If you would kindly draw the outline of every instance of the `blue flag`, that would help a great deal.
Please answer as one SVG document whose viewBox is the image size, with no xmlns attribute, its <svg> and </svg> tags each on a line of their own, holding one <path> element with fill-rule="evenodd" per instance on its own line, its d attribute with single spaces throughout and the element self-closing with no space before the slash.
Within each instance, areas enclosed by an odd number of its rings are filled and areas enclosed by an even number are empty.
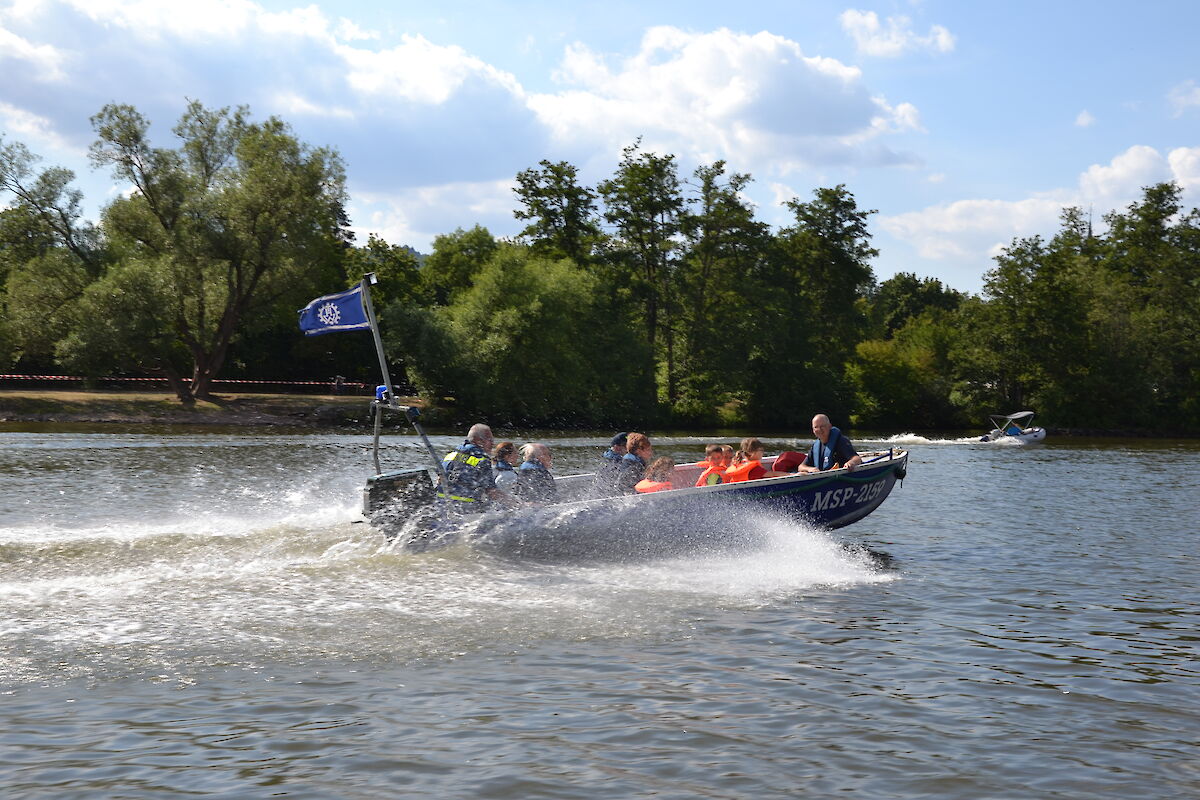
<svg viewBox="0 0 1200 800">
<path fill-rule="evenodd" d="M 371 328 L 362 300 L 362 285 L 360 284 L 351 289 L 340 293 L 328 295 L 315 299 L 299 312 L 299 327 L 307 335 L 319 335 L 331 332 Z"/>
</svg>

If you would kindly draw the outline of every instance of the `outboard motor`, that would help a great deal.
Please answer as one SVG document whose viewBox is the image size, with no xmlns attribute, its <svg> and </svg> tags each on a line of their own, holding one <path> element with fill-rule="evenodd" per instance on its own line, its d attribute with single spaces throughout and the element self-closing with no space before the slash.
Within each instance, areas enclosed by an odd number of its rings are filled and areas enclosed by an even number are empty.
<svg viewBox="0 0 1200 800">
<path fill-rule="evenodd" d="M 363 491 L 363 515 L 369 519 L 374 520 L 381 514 L 405 515 L 420 508 L 432 505 L 436 498 L 435 486 L 427 468 L 411 468 L 388 473 L 379 474 L 369 478 Z"/>
</svg>

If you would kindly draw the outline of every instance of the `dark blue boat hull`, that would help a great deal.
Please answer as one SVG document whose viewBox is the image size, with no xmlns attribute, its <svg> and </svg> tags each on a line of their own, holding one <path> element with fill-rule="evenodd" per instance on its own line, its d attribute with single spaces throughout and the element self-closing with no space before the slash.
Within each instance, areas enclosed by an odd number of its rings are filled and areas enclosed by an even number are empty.
<svg viewBox="0 0 1200 800">
<path fill-rule="evenodd" d="M 876 510 L 906 473 L 907 453 L 901 452 L 855 469 L 763 479 L 756 481 L 622 497 L 591 499 L 540 507 L 457 516 L 433 506 L 396 515 L 380 515 L 371 520 L 407 549 L 419 550 L 449 546 L 458 543 L 528 557 L 561 558 L 617 558 L 658 556 L 758 546 L 756 527 L 744 525 L 747 514 L 763 514 L 799 521 L 820 528 L 835 529 L 855 523 Z"/>
</svg>

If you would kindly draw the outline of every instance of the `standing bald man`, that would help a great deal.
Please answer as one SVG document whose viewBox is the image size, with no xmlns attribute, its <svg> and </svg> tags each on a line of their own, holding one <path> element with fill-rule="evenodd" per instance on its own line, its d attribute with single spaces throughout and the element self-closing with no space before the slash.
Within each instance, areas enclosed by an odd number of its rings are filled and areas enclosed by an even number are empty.
<svg viewBox="0 0 1200 800">
<path fill-rule="evenodd" d="M 798 467 L 799 471 L 809 473 L 844 467 L 850 472 L 863 461 L 857 453 L 849 439 L 844 436 L 838 428 L 832 426 L 828 416 L 822 413 L 813 417 L 812 424 L 812 431 L 817 440 L 812 446 L 805 464 Z"/>
</svg>

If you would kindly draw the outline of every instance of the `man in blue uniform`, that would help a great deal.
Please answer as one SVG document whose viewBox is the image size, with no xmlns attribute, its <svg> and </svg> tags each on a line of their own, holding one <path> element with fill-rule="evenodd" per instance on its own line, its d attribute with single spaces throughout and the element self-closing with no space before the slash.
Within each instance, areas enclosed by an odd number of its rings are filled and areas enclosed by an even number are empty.
<svg viewBox="0 0 1200 800">
<path fill-rule="evenodd" d="M 841 466 L 851 471 L 863 461 L 857 453 L 849 439 L 842 435 L 839 429 L 832 426 L 829 417 L 824 414 L 817 414 L 812 421 L 812 430 L 817 440 L 813 445 L 804 464 L 798 467 L 799 471 L 808 473 L 826 470 Z"/>
<path fill-rule="evenodd" d="M 477 423 L 470 428 L 465 442 L 444 457 L 443 464 L 447 477 L 448 485 L 437 494 L 451 501 L 451 506 L 460 512 L 469 513 L 485 510 L 491 502 L 498 502 L 511 506 L 517 505 L 516 501 L 505 492 L 496 488 L 491 462 L 488 455 L 494 444 L 493 436 L 490 427 L 482 423 Z"/>
<path fill-rule="evenodd" d="M 616 488 L 616 483 L 620 462 L 627 452 L 626 446 L 628 434 L 623 432 L 615 435 L 610 442 L 610 446 L 602 455 L 602 460 L 597 469 L 592 492 L 598 497 L 609 497 L 619 493 Z"/>
</svg>

